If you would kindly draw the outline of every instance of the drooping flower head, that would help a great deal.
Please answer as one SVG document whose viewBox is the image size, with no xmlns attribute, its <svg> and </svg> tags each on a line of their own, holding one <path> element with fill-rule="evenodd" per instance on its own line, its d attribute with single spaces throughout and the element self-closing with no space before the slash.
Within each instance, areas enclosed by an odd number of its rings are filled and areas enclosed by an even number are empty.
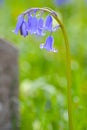
<svg viewBox="0 0 87 130">
<path fill-rule="evenodd" d="M 51 35 L 52 35 L 52 32 L 56 31 L 59 27 L 59 25 L 58 25 L 54 27 L 53 24 L 53 17 L 50 15 L 47 16 L 45 20 L 41 17 L 43 16 L 39 16 L 38 18 L 37 13 L 38 9 L 35 9 L 34 11 L 34 8 L 31 12 L 27 12 L 20 15 L 19 15 L 16 27 L 14 31 L 14 33 L 18 34 L 19 31 L 21 35 L 25 37 L 29 35 L 33 35 L 32 34 L 39 36 L 44 36 L 48 30 L 48 32 L 50 32 L 50 36 L 47 37 L 45 44 L 41 44 L 40 47 L 41 49 L 44 48 L 48 51 L 56 52 L 58 51 L 53 48 L 54 39 Z"/>
</svg>

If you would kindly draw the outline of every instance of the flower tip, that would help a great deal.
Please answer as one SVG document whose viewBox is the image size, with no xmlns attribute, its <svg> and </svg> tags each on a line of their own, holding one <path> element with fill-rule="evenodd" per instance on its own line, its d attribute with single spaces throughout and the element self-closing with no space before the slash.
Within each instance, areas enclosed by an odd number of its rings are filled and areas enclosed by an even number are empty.
<svg viewBox="0 0 87 130">
<path fill-rule="evenodd" d="M 40 49 L 41 49 L 45 48 L 48 52 L 52 52 L 57 53 L 59 51 L 55 49 L 54 48 L 49 50 L 48 49 L 44 47 L 44 44 L 40 44 Z"/>
<path fill-rule="evenodd" d="M 44 48 L 44 44 L 40 44 L 40 49 L 43 49 Z"/>
<path fill-rule="evenodd" d="M 55 49 L 54 48 L 53 52 L 56 53 L 59 51 Z"/>
<path fill-rule="evenodd" d="M 12 30 L 13 33 L 17 34 L 19 33 L 15 30 Z"/>
</svg>

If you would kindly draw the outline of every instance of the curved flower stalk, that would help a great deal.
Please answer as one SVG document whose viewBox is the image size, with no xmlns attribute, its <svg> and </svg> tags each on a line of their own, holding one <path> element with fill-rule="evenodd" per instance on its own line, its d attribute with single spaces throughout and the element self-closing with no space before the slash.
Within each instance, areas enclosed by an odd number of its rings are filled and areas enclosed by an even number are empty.
<svg viewBox="0 0 87 130">
<path fill-rule="evenodd" d="M 72 115 L 72 108 L 71 91 L 71 66 L 70 51 L 69 44 L 66 32 L 63 24 L 60 20 L 56 12 L 53 10 L 47 7 L 43 7 L 45 8 L 31 8 L 22 13 L 18 18 L 18 21 L 16 27 L 14 31 L 17 35 L 19 30 L 20 32 L 20 34 L 24 36 L 24 37 L 29 35 L 27 34 L 31 34 L 43 36 L 45 35 L 44 31 L 48 31 L 50 32 L 50 36 L 47 37 L 45 44 L 41 44 L 40 47 L 41 49 L 45 48 L 48 51 L 57 52 L 57 50 L 53 48 L 54 39 L 53 38 L 52 33 L 58 29 L 60 27 L 62 31 L 65 42 L 66 54 L 67 70 L 67 86 L 68 108 L 69 125 L 69 130 L 73 130 Z M 45 14 L 45 12 L 48 13 L 48 17 L 47 15 L 45 22 L 44 20 L 45 19 L 41 18 L 38 19 L 36 15 L 37 12 L 42 12 L 42 10 Z M 57 21 L 58 25 L 54 27 L 53 26 L 53 18 Z M 26 16 L 24 15 L 28 16 L 28 21 L 26 21 L 24 17 Z"/>
</svg>

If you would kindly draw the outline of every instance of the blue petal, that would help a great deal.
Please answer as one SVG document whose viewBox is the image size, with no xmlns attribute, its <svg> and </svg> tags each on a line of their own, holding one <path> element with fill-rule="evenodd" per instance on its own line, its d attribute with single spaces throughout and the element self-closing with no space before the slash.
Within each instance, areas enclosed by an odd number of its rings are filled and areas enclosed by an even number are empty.
<svg viewBox="0 0 87 130">
<path fill-rule="evenodd" d="M 32 15 L 28 14 L 28 29 L 29 33 L 31 30 L 32 18 L 33 18 Z"/>
<path fill-rule="evenodd" d="M 44 21 L 41 17 L 38 21 L 38 27 L 41 29 L 43 29 L 44 25 Z"/>
<path fill-rule="evenodd" d="M 25 38 L 28 34 L 27 25 L 26 21 L 24 21 L 21 26 L 20 29 L 20 34 L 24 36 Z"/>
<path fill-rule="evenodd" d="M 46 38 L 46 43 L 45 44 L 41 44 L 40 47 L 42 49 L 44 48 L 48 51 L 56 52 L 58 51 L 54 49 L 53 46 L 54 40 L 52 36 L 48 36 L 47 40 Z"/>
<path fill-rule="evenodd" d="M 47 16 L 45 24 L 45 29 L 49 31 L 52 31 L 52 21 L 53 21 L 51 16 L 49 16 L 51 15 Z"/>
<path fill-rule="evenodd" d="M 44 21 L 41 17 L 38 21 L 38 25 L 37 34 L 38 35 L 44 36 L 45 34 L 44 32 L 43 34 L 44 28 Z"/>
<path fill-rule="evenodd" d="M 31 26 L 30 33 L 32 34 L 36 34 L 37 32 L 37 28 L 38 22 L 36 17 L 34 17 L 36 16 L 32 17 L 31 22 Z"/>
<path fill-rule="evenodd" d="M 15 29 L 14 32 L 16 34 L 18 34 L 18 30 L 19 31 L 22 24 L 24 20 L 23 15 L 20 15 L 18 18 L 17 24 Z"/>
</svg>

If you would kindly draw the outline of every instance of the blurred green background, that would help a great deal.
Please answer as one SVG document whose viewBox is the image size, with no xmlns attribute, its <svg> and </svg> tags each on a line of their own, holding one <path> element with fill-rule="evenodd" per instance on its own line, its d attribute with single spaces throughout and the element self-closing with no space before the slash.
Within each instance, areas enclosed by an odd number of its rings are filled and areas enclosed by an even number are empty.
<svg viewBox="0 0 87 130">
<path fill-rule="evenodd" d="M 59 5 L 59 6 L 55 4 L 54 0 L 0 0 L 0 37 L 6 39 L 14 44 L 19 48 L 19 62 L 20 94 L 20 98 L 19 102 L 20 108 L 20 124 L 21 130 L 68 130 L 67 102 L 67 89 L 66 68 L 66 64 L 65 49 L 64 40 L 60 29 L 52 34 L 55 40 L 53 45 L 60 51 L 57 53 L 50 53 L 46 51 L 39 48 L 40 43 L 44 42 L 46 37 L 39 38 L 34 36 L 29 36 L 25 38 L 19 35 L 15 35 L 12 31 L 16 25 L 18 15 L 27 9 L 33 7 L 49 7 L 53 9 L 58 12 L 60 17 L 64 24 L 67 32 L 70 44 L 71 54 L 71 59 L 72 81 L 72 95 L 73 115 L 73 119 L 75 130 L 87 130 L 87 44 L 86 46 L 87 38 L 87 2 L 84 0 L 74 0 L 67 4 Z"/>
</svg>

